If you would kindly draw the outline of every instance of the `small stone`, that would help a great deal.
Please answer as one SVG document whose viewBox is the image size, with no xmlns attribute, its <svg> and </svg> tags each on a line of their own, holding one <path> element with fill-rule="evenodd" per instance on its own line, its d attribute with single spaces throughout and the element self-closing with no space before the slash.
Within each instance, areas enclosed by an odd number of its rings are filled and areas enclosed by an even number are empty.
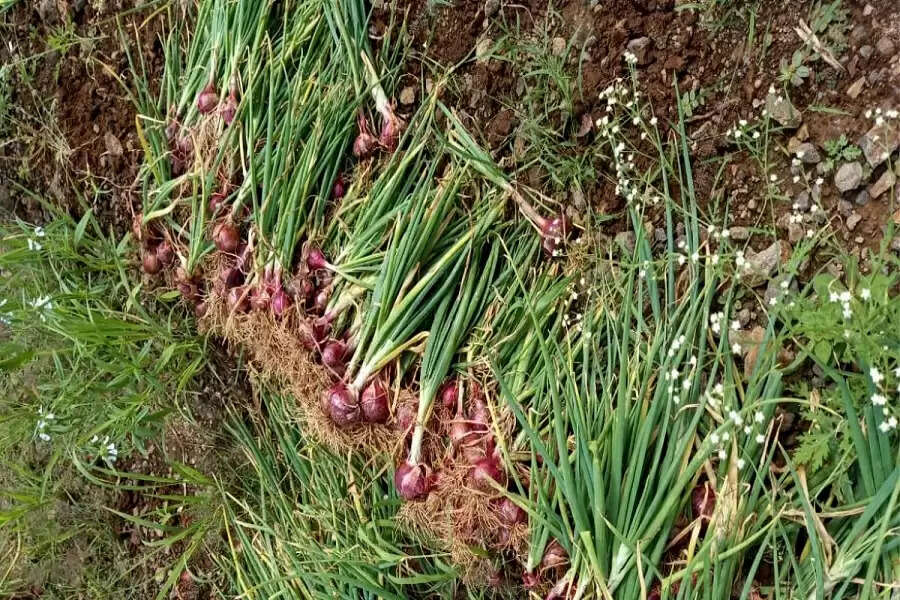
<svg viewBox="0 0 900 600">
<path fill-rule="evenodd" d="M 869 45 L 865 45 L 860 47 L 858 51 L 861 56 L 866 59 L 870 58 L 873 52 L 873 47 Z"/>
<path fill-rule="evenodd" d="M 838 202 L 837 208 L 838 206 L 838 212 L 843 216 L 849 216 L 853 210 L 852 204 L 848 201 L 843 199 Z"/>
<path fill-rule="evenodd" d="M 650 62 L 649 51 L 653 41 L 647 37 L 641 37 L 629 41 L 627 45 L 627 50 L 633 54 L 634 54 L 637 60 L 637 64 L 642 66 L 647 64 Z"/>
<path fill-rule="evenodd" d="M 485 62 L 494 40 L 487 37 L 482 39 L 477 43 L 475 51 L 476 60 L 480 62 Z"/>
<path fill-rule="evenodd" d="M 865 77 L 860 77 L 852 84 L 848 88 L 846 92 L 849 97 L 853 99 L 857 98 L 861 92 L 866 81 Z"/>
<path fill-rule="evenodd" d="M 791 243 L 796 243 L 803 239 L 805 232 L 804 228 L 800 224 L 794 223 L 790 223 L 788 226 L 788 238 Z"/>
<path fill-rule="evenodd" d="M 821 161 L 820 155 L 814 144 L 807 142 L 800 144 L 796 150 L 795 154 L 804 164 L 815 164 Z"/>
<path fill-rule="evenodd" d="M 856 236 L 858 237 L 854 238 L 854 242 L 857 244 L 861 244 L 864 243 L 864 238 L 861 236 Z"/>
<path fill-rule="evenodd" d="M 874 7 L 870 4 L 866 4 L 863 10 L 863 16 L 866 17 L 870 16 L 873 12 L 874 11 Z"/>
<path fill-rule="evenodd" d="M 663 228 L 656 228 L 654 232 L 654 238 L 656 241 L 661 243 L 666 241 L 667 237 L 666 230 Z"/>
<path fill-rule="evenodd" d="M 572 188 L 570 193 L 571 201 L 574 207 L 580 211 L 583 211 L 586 207 L 585 197 L 583 191 L 577 186 Z"/>
<path fill-rule="evenodd" d="M 414 86 L 408 86 L 403 88 L 399 95 L 399 100 L 401 104 L 406 105 L 410 105 L 414 103 L 416 95 Z"/>
<path fill-rule="evenodd" d="M 869 37 L 869 31 L 867 27 L 862 24 L 857 24 L 851 31 L 849 37 L 852 44 L 857 45 L 861 42 Z"/>
<path fill-rule="evenodd" d="M 749 322 L 751 317 L 749 308 L 743 308 L 738 312 L 737 317 L 741 327 L 745 327 Z"/>
<path fill-rule="evenodd" d="M 855 199 L 855 203 L 860 206 L 863 206 L 867 204 L 870 198 L 869 193 L 865 190 L 861 190 L 857 195 Z"/>
<path fill-rule="evenodd" d="M 776 241 L 765 249 L 751 256 L 747 257 L 747 275 L 746 284 L 752 287 L 756 287 L 762 284 L 773 274 L 779 263 L 782 251 L 782 241 Z"/>
<path fill-rule="evenodd" d="M 809 134 L 807 124 L 803 124 L 797 131 L 795 136 L 801 143 L 809 140 Z"/>
<path fill-rule="evenodd" d="M 869 165 L 874 168 L 886 160 L 900 145 L 900 129 L 894 121 L 886 120 L 880 125 L 875 125 L 865 134 L 860 139 L 858 143 L 864 154 Z"/>
<path fill-rule="evenodd" d="M 558 57 L 563 55 L 566 50 L 567 44 L 565 39 L 561 37 L 556 37 L 552 39 L 551 46 L 553 55 Z"/>
<path fill-rule="evenodd" d="M 876 182 L 869 186 L 868 191 L 870 197 L 876 199 L 891 188 L 896 182 L 897 178 L 894 172 L 889 169 L 888 168 Z"/>
<path fill-rule="evenodd" d="M 796 206 L 797 210 L 805 212 L 809 209 L 810 205 L 810 197 L 808 192 L 802 190 L 797 196 L 794 201 L 794 203 Z"/>
<path fill-rule="evenodd" d="M 614 241 L 629 253 L 633 253 L 635 246 L 635 234 L 631 231 L 616 233 Z"/>
<path fill-rule="evenodd" d="M 730 237 L 737 241 L 744 241 L 749 239 L 749 229 L 746 227 L 740 226 L 730 228 Z"/>
<path fill-rule="evenodd" d="M 787 145 L 787 149 L 790 154 L 796 155 L 797 151 L 802 145 L 802 141 L 797 138 L 799 137 L 794 136 L 789 139 Z"/>
<path fill-rule="evenodd" d="M 894 44 L 890 38 L 886 36 L 880 38 L 876 44 L 876 48 L 879 53 L 884 56 L 891 56 L 895 53 L 895 48 Z"/>
<path fill-rule="evenodd" d="M 107 131 L 104 137 L 104 141 L 108 154 L 115 156 L 122 156 L 124 152 L 122 144 L 116 136 L 111 132 Z"/>
<path fill-rule="evenodd" d="M 781 125 L 787 128 L 797 128 L 801 123 L 800 114 L 790 101 L 785 98 L 774 93 L 770 93 L 766 98 L 766 109 L 768 114 Z"/>
<path fill-rule="evenodd" d="M 783 282 L 787 282 L 789 287 L 792 282 L 792 278 L 790 274 L 783 274 L 771 279 L 768 283 L 764 296 L 766 305 L 768 306 L 772 298 L 779 298 L 783 293 L 785 288 L 782 287 Z"/>
<path fill-rule="evenodd" d="M 752 210 L 756 210 L 757 206 L 757 202 L 755 198 L 749 200 L 747 204 L 747 208 L 752 211 Z"/>
<path fill-rule="evenodd" d="M 490 18 L 497 13 L 500 7 L 500 0 L 485 0 L 484 7 L 484 13 L 486 18 Z"/>
<path fill-rule="evenodd" d="M 847 218 L 846 224 L 848 231 L 854 231 L 857 226 L 862 219 L 862 216 L 855 212 Z"/>
<path fill-rule="evenodd" d="M 835 176 L 835 184 L 839 191 L 843 193 L 857 188 L 862 181 L 863 171 L 862 166 L 857 160 L 843 165 L 838 170 Z"/>
</svg>

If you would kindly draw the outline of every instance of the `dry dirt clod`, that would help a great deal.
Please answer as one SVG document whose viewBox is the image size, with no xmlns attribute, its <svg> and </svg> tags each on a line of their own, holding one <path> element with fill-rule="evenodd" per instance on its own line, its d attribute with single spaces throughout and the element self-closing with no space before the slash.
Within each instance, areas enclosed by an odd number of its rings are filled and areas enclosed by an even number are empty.
<svg viewBox="0 0 900 600">
<path fill-rule="evenodd" d="M 115 156 L 122 156 L 124 152 L 123 146 L 117 137 L 111 132 L 107 131 L 104 136 L 104 141 L 108 154 Z"/>
<path fill-rule="evenodd" d="M 893 56 L 895 50 L 895 46 L 892 40 L 889 37 L 885 36 L 880 38 L 876 44 L 876 49 L 881 55 L 886 56 Z"/>
<path fill-rule="evenodd" d="M 847 88 L 846 94 L 852 99 L 856 99 L 862 91 L 864 85 L 866 81 L 865 77 L 860 77 L 852 84 Z"/>
<path fill-rule="evenodd" d="M 399 100 L 401 104 L 405 105 L 409 105 L 414 104 L 416 95 L 414 86 L 407 86 L 400 92 L 399 96 Z"/>
</svg>

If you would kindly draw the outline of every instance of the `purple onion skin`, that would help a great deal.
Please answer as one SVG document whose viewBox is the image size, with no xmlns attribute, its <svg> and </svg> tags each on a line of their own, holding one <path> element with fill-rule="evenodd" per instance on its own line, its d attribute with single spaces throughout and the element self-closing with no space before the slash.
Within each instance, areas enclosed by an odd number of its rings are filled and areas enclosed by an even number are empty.
<svg viewBox="0 0 900 600">
<path fill-rule="evenodd" d="M 405 501 L 413 501 L 422 500 L 427 497 L 430 490 L 430 477 L 426 467 L 421 464 L 413 465 L 405 461 L 397 467 L 394 477 L 394 481 L 397 492 Z"/>
<path fill-rule="evenodd" d="M 194 310 L 195 315 L 198 319 L 202 319 L 206 314 L 208 310 L 208 304 L 204 301 L 200 301 L 195 305 Z"/>
<path fill-rule="evenodd" d="M 500 500 L 497 508 L 497 512 L 500 519 L 508 525 L 514 525 L 525 522 L 527 515 L 525 511 L 511 500 L 508 498 L 504 498 Z"/>
<path fill-rule="evenodd" d="M 333 197 L 334 199 L 338 200 L 344 197 L 345 193 L 345 187 L 342 175 L 338 175 L 334 183 L 332 191 Z"/>
<path fill-rule="evenodd" d="M 320 248 L 311 248 L 307 257 L 307 265 L 311 271 L 314 271 L 327 268 L 328 263 L 324 254 Z"/>
<path fill-rule="evenodd" d="M 263 312 L 268 310 L 271 305 L 271 297 L 267 289 L 263 288 L 257 288 L 252 293 L 250 300 L 251 307 L 254 311 Z"/>
<path fill-rule="evenodd" d="M 282 289 L 278 289 L 272 297 L 271 304 L 273 314 L 276 318 L 280 319 L 284 317 L 290 309 L 293 303 L 293 302 L 289 295 Z"/>
<path fill-rule="evenodd" d="M 234 253 L 237 249 L 240 242 L 240 235 L 236 227 L 230 223 L 226 222 L 221 222 L 215 228 L 213 234 L 214 242 L 219 251 L 227 253 Z"/>
<path fill-rule="evenodd" d="M 486 491 L 492 490 L 494 483 L 504 486 L 506 485 L 506 476 L 497 461 L 492 457 L 486 456 L 475 463 L 472 467 L 470 474 L 471 479 L 476 488 Z"/>
<path fill-rule="evenodd" d="M 156 248 L 155 254 L 162 266 L 169 266 L 173 263 L 175 255 L 171 245 L 167 240 L 163 240 Z"/>
<path fill-rule="evenodd" d="M 527 589 L 532 589 L 536 587 L 540 584 L 540 575 L 535 572 L 524 572 L 523 575 L 523 586 Z"/>
<path fill-rule="evenodd" d="M 330 290 L 326 289 L 322 289 L 317 293 L 316 293 L 313 305 L 313 311 L 319 314 L 323 314 L 326 311 L 330 297 Z"/>
<path fill-rule="evenodd" d="M 223 208 L 225 201 L 226 197 L 225 193 L 221 192 L 215 192 L 210 195 L 209 206 L 210 214 L 214 216 Z"/>
<path fill-rule="evenodd" d="M 440 391 L 441 402 L 444 408 L 452 412 L 455 412 L 458 403 L 459 391 L 459 384 L 455 379 L 451 379 L 443 384 Z"/>
<path fill-rule="evenodd" d="M 198 111 L 202 114 L 209 114 L 215 109 L 219 102 L 215 86 L 211 81 L 199 94 L 197 100 L 197 105 Z"/>
<path fill-rule="evenodd" d="M 367 132 L 361 132 L 354 141 L 352 151 L 355 157 L 359 159 L 368 159 L 373 155 L 378 144 L 378 140 L 373 136 Z"/>
<path fill-rule="evenodd" d="M 302 320 L 298 326 L 298 336 L 303 346 L 310 351 L 314 350 L 318 344 L 315 337 L 312 324 L 305 320 Z"/>
<path fill-rule="evenodd" d="M 244 282 L 244 275 L 237 267 L 230 267 L 225 269 L 221 272 L 220 279 L 225 289 L 229 290 L 243 284 Z"/>
<path fill-rule="evenodd" d="M 489 430 L 490 417 L 490 413 L 487 406 L 481 398 L 477 397 L 473 402 L 470 411 L 470 419 L 473 431 L 483 434 Z"/>
<path fill-rule="evenodd" d="M 342 382 L 338 382 L 329 389 L 326 393 L 326 398 L 324 403 L 327 407 L 327 412 L 333 423 L 340 428 L 347 428 L 360 423 L 361 413 L 359 404 L 355 401 L 347 387 Z"/>
<path fill-rule="evenodd" d="M 362 392 L 360 404 L 364 421 L 376 424 L 383 424 L 387 422 L 389 416 L 388 397 L 388 392 L 384 383 L 381 379 L 377 378 L 369 383 Z"/>
<path fill-rule="evenodd" d="M 712 517 L 716 503 L 716 494 L 709 482 L 705 482 L 695 487 L 692 492 L 691 497 L 692 508 L 695 518 L 699 518 L 704 521 L 708 521 Z"/>
<path fill-rule="evenodd" d="M 238 102 L 234 89 L 232 89 L 229 94 L 221 110 L 222 118 L 226 125 L 231 125 L 236 115 Z"/>
<path fill-rule="evenodd" d="M 403 121 L 394 115 L 392 113 L 384 122 L 379 137 L 379 143 L 386 151 L 392 152 L 396 150 L 404 125 Z"/>
<path fill-rule="evenodd" d="M 237 286 L 230 289 L 227 296 L 227 302 L 230 310 L 237 313 L 244 313 L 250 308 L 250 304 L 246 290 L 243 286 Z"/>
<path fill-rule="evenodd" d="M 151 249 L 148 249 L 144 251 L 142 258 L 142 268 L 144 272 L 150 275 L 156 275 L 161 269 L 161 263 L 155 250 Z"/>
<path fill-rule="evenodd" d="M 551 569 L 563 566 L 568 562 L 568 555 L 566 551 L 555 538 L 547 546 L 540 565 L 545 569 Z"/>
<path fill-rule="evenodd" d="M 541 235 L 543 239 L 542 247 L 546 253 L 552 256 L 556 251 L 566 240 L 571 229 L 571 224 L 568 218 L 563 213 L 546 221 L 541 228 Z"/>
<path fill-rule="evenodd" d="M 413 402 L 405 402 L 398 405 L 395 415 L 396 428 L 407 433 L 411 432 L 417 417 L 417 405 Z"/>
<path fill-rule="evenodd" d="M 338 340 L 331 340 L 324 345 L 321 354 L 322 363 L 327 367 L 341 374 L 345 368 L 345 360 L 347 352 L 347 347 L 345 343 Z"/>
</svg>

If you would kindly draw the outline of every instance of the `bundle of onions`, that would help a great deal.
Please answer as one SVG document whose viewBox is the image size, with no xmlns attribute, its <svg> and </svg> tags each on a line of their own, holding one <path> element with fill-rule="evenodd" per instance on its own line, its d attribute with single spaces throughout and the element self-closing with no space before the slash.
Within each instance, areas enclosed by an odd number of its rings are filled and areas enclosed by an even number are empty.
<svg viewBox="0 0 900 600">
<path fill-rule="evenodd" d="M 377 143 L 390 153 L 396 150 L 401 135 L 406 126 L 405 122 L 394 112 L 393 104 L 388 99 L 380 83 L 380 79 L 367 53 L 363 52 L 361 56 L 365 67 L 367 80 L 378 112 L 382 118 L 382 126 Z"/>
<path fill-rule="evenodd" d="M 436 313 L 432 323 L 420 370 L 420 389 L 418 411 L 408 458 L 397 470 L 403 469 L 405 476 L 398 482 L 397 491 L 404 499 L 415 500 L 423 498 L 428 492 L 428 469 L 420 462 L 426 424 L 430 417 L 432 406 L 442 382 L 460 345 L 477 319 L 481 316 L 488 297 L 488 282 L 492 281 L 499 256 L 496 244 L 486 258 L 484 265 L 479 265 L 479 269 L 470 269 L 464 275 L 457 294 L 447 296 Z M 505 485 L 506 475 L 498 459 L 490 454 L 473 463 L 470 479 L 480 489 L 490 489 L 495 485 Z M 477 251 L 472 258 L 476 260 L 482 257 Z"/>
<path fill-rule="evenodd" d="M 442 107 L 451 127 L 449 146 L 455 153 L 470 162 L 489 180 L 514 199 L 519 209 L 540 234 L 544 251 L 551 256 L 556 256 L 561 245 L 565 243 L 572 230 L 572 224 L 566 215 L 562 212 L 550 218 L 543 217 L 530 202 L 528 202 L 506 175 L 501 171 L 492 158 L 472 137 L 456 116 L 450 111 Z"/>
</svg>

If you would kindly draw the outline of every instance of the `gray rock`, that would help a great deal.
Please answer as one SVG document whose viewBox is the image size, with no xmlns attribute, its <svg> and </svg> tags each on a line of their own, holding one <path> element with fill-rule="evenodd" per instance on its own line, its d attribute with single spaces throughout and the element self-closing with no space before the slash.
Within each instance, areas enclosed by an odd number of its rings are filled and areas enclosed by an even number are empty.
<svg viewBox="0 0 900 600">
<path fill-rule="evenodd" d="M 636 56 L 638 65 L 644 66 L 650 62 L 649 51 L 652 45 L 652 40 L 648 37 L 641 37 L 629 41 L 627 45 L 627 50 Z"/>
<path fill-rule="evenodd" d="M 867 3 L 864 7 L 863 12 L 863 16 L 866 17 L 870 16 L 874 11 L 874 7 L 870 4 Z"/>
<path fill-rule="evenodd" d="M 796 128 L 800 126 L 801 122 L 800 112 L 785 98 L 774 93 L 770 93 L 766 98 L 766 109 L 768 114 L 777 122 L 781 125 L 787 128 Z"/>
<path fill-rule="evenodd" d="M 573 206 L 580 211 L 583 211 L 586 207 L 585 197 L 583 191 L 578 186 L 571 188 L 570 195 L 571 201 Z"/>
<path fill-rule="evenodd" d="M 863 173 L 862 165 L 857 161 L 844 164 L 840 167 L 835 175 L 835 184 L 839 191 L 843 193 L 857 188 L 861 184 Z"/>
<path fill-rule="evenodd" d="M 749 308 L 743 308 L 737 313 L 737 318 L 741 326 L 744 327 L 749 323 L 751 316 Z"/>
<path fill-rule="evenodd" d="M 656 241 L 661 243 L 666 241 L 667 237 L 665 228 L 656 228 L 654 232 L 654 238 Z"/>
<path fill-rule="evenodd" d="M 896 182 L 897 178 L 893 171 L 888 168 L 876 182 L 869 186 L 868 192 L 872 199 L 876 199 L 891 188 Z"/>
<path fill-rule="evenodd" d="M 885 161 L 900 145 L 900 129 L 893 120 L 886 120 L 880 125 L 875 125 L 865 134 L 860 139 L 858 143 L 864 154 L 870 166 L 875 167 Z"/>
<path fill-rule="evenodd" d="M 757 202 L 755 198 L 751 198 L 748 202 L 747 204 L 747 208 L 752 211 L 757 209 Z"/>
<path fill-rule="evenodd" d="M 869 193 L 865 190 L 861 190 L 857 195 L 855 201 L 857 205 L 863 206 L 867 204 L 870 198 Z"/>
<path fill-rule="evenodd" d="M 868 28 L 862 24 L 857 24 L 851 31 L 849 37 L 851 42 L 855 45 L 868 38 L 869 34 Z"/>
<path fill-rule="evenodd" d="M 809 210 L 810 204 L 810 197 L 808 192 L 802 190 L 797 196 L 794 201 L 794 204 L 797 210 L 804 212 Z"/>
<path fill-rule="evenodd" d="M 868 45 L 863 45 L 865 46 L 860 47 L 858 51 L 861 56 L 866 59 L 870 58 L 874 50 L 872 46 Z"/>
<path fill-rule="evenodd" d="M 629 253 L 633 253 L 635 246 L 635 234 L 631 231 L 616 233 L 614 241 Z"/>
<path fill-rule="evenodd" d="M 837 207 L 840 214 L 845 217 L 850 215 L 853 210 L 852 204 L 849 201 L 841 199 L 838 203 Z"/>
<path fill-rule="evenodd" d="M 782 282 L 788 282 L 788 289 L 795 289 L 796 285 L 792 280 L 791 274 L 783 274 L 773 278 L 769 281 L 764 295 L 764 299 L 767 307 L 772 298 L 778 298 L 783 296 L 785 291 L 782 287 Z"/>
<path fill-rule="evenodd" d="M 774 272 L 778 265 L 780 260 L 782 249 L 782 241 L 776 241 L 767 248 L 747 258 L 747 276 L 745 280 L 748 285 L 752 287 L 757 287 L 767 281 Z"/>
<path fill-rule="evenodd" d="M 892 56 L 895 51 L 895 46 L 892 40 L 889 37 L 885 36 L 880 38 L 876 44 L 876 48 L 879 53 L 884 56 Z"/>
<path fill-rule="evenodd" d="M 846 224 L 848 231 L 854 231 L 857 226 L 862 219 L 862 216 L 855 212 L 847 218 Z"/>
<path fill-rule="evenodd" d="M 748 239 L 750 235 L 748 227 L 737 226 L 730 228 L 730 236 L 733 240 L 740 241 L 744 241 Z"/>
<path fill-rule="evenodd" d="M 884 80 L 886 76 L 886 69 L 875 69 L 870 71 L 867 77 L 868 82 L 873 84 Z"/>
<path fill-rule="evenodd" d="M 108 130 L 104 136 L 104 141 L 108 154 L 115 156 L 122 156 L 124 152 L 123 146 L 118 138 L 111 132 Z"/>
<path fill-rule="evenodd" d="M 796 150 L 795 154 L 804 164 L 815 164 L 821 162 L 821 157 L 815 145 L 809 142 L 806 142 L 799 145 Z"/>
<path fill-rule="evenodd" d="M 790 223 L 788 226 L 788 238 L 791 243 L 796 243 L 803 239 L 805 232 L 804 228 L 800 224 L 796 223 Z"/>
<path fill-rule="evenodd" d="M 500 0 L 485 0 L 484 7 L 484 13 L 486 18 L 490 18 L 497 13 L 500 7 Z"/>
</svg>

